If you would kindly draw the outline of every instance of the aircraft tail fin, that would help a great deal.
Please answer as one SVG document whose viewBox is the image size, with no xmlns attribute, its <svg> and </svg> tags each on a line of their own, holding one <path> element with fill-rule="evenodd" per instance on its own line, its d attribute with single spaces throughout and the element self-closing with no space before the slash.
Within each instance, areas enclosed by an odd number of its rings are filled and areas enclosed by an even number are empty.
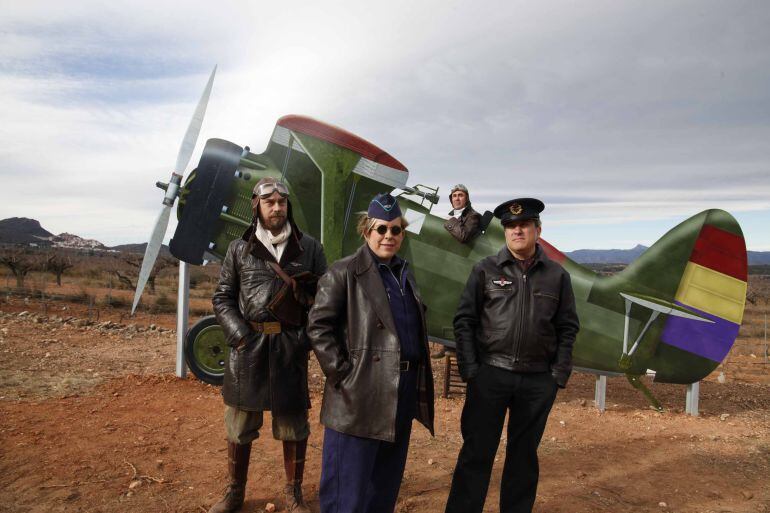
<svg viewBox="0 0 770 513">
<path fill-rule="evenodd" d="M 745 242 L 740 226 L 730 214 L 721 210 L 707 210 L 690 218 L 671 230 L 622 272 L 618 278 L 632 284 L 639 292 L 671 302 L 713 322 L 701 322 L 697 319 L 671 315 L 664 317 L 651 364 L 657 382 L 690 383 L 702 379 L 715 369 L 727 355 L 736 339 L 742 320 L 746 299 L 748 266 Z"/>
</svg>

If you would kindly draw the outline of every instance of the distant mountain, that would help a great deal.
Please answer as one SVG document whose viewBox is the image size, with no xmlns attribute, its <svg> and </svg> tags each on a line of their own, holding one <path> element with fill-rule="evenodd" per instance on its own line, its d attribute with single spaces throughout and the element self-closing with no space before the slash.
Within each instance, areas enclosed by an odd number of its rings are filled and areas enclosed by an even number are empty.
<svg viewBox="0 0 770 513">
<path fill-rule="evenodd" d="M 63 233 L 56 236 L 53 236 L 49 238 L 55 247 L 62 247 L 78 249 L 107 249 L 104 245 L 98 241 L 93 239 L 84 239 L 76 235 L 67 233 Z"/>
<path fill-rule="evenodd" d="M 147 243 L 142 243 L 140 244 L 126 244 L 122 245 L 114 246 L 108 249 L 117 251 L 133 253 L 138 253 L 143 255 L 146 251 Z M 162 245 L 159 255 L 163 256 L 170 257 L 172 256 L 169 249 L 168 245 Z"/>
<path fill-rule="evenodd" d="M 646 246 L 638 245 L 633 248 L 628 250 L 616 249 L 599 250 L 583 249 L 565 253 L 568 257 L 577 262 L 583 264 L 595 263 L 600 264 L 607 264 L 611 263 L 622 264 L 628 264 L 637 258 L 648 249 Z"/>
<path fill-rule="evenodd" d="M 16 217 L 0 220 L 0 244 L 17 245 L 32 245 L 67 248 L 85 250 L 116 251 L 144 254 L 147 244 L 128 244 L 107 248 L 99 240 L 87 239 L 68 233 L 63 233 L 55 235 L 41 227 L 40 222 L 34 219 Z M 164 256 L 171 256 L 168 246 L 163 245 L 159 253 Z"/>
<path fill-rule="evenodd" d="M 88 250 L 115 251 L 144 254 L 147 244 L 127 244 L 110 247 L 106 247 L 98 241 L 93 239 L 84 239 L 76 235 L 65 233 L 55 235 L 43 228 L 38 220 L 14 217 L 0 220 L 0 244 L 11 244 L 48 246 Z M 618 249 L 597 250 L 593 249 L 582 249 L 564 253 L 571 259 L 582 264 L 628 264 L 632 262 L 649 248 L 643 245 L 638 245 L 628 250 Z M 748 251 L 748 265 L 770 265 L 770 251 Z M 171 256 L 168 246 L 163 245 L 159 254 L 167 257 Z"/>
<path fill-rule="evenodd" d="M 565 253 L 568 257 L 577 262 L 583 264 L 629 264 L 637 258 L 649 248 L 641 244 L 634 247 L 634 248 L 626 250 L 617 249 L 599 250 L 583 249 Z M 747 251 L 749 265 L 770 265 L 770 252 Z"/>
<path fill-rule="evenodd" d="M 577 262 L 583 264 L 629 264 L 637 258 L 649 248 L 641 244 L 627 250 L 619 249 L 611 249 L 603 250 L 583 249 L 565 253 L 568 257 Z M 748 261 L 749 265 L 770 265 L 770 252 L 764 252 L 748 251 Z M 142 243 L 140 244 L 127 244 L 110 247 L 106 249 L 118 251 L 144 254 L 148 243 Z M 171 256 L 168 246 L 163 245 L 160 252 L 161 255 L 169 257 Z"/>
<path fill-rule="evenodd" d="M 105 246 L 97 240 L 89 239 L 84 239 L 76 235 L 65 233 L 55 235 L 45 230 L 37 220 L 26 218 L 9 218 L 0 221 L 0 244 L 25 245 L 32 245 L 78 249 L 94 249 L 105 250 Z"/>
<path fill-rule="evenodd" d="M 54 235 L 42 228 L 39 221 L 32 219 L 15 217 L 2 220 L 0 220 L 0 243 L 7 244 L 28 244 L 33 243 L 50 245 L 50 241 L 46 240 Z"/>
<path fill-rule="evenodd" d="M 770 265 L 770 252 L 766 252 L 748 251 L 748 261 L 749 265 Z"/>
</svg>

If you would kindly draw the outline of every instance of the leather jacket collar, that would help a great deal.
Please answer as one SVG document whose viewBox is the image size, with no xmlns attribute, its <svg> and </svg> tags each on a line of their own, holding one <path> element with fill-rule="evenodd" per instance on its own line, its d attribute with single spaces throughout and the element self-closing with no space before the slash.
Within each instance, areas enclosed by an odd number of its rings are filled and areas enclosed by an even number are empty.
<svg viewBox="0 0 770 513">
<path fill-rule="evenodd" d="M 275 258 L 259 239 L 255 235 L 256 226 L 252 223 L 243 234 L 242 239 L 247 242 L 246 251 L 250 252 L 253 256 L 259 259 L 275 262 Z M 287 245 L 281 257 L 281 261 L 277 263 L 281 266 L 296 259 L 304 250 L 300 243 L 303 235 L 289 215 L 288 222 L 291 224 L 292 232 L 287 242 Z"/>
<path fill-rule="evenodd" d="M 389 263 L 382 263 L 379 259 L 369 247 L 366 243 L 365 245 L 372 259 L 372 263 L 375 264 L 379 269 L 379 266 L 385 266 L 391 269 L 394 273 L 398 273 L 402 267 L 406 269 L 407 261 L 403 259 L 397 255 L 394 255 Z"/>
<path fill-rule="evenodd" d="M 465 217 L 466 216 L 471 212 L 473 211 L 470 200 L 468 202 L 463 210 L 462 209 L 461 217 Z M 450 216 L 454 214 L 455 209 L 451 209 L 448 213 Z"/>
<path fill-rule="evenodd" d="M 505 244 L 498 253 L 497 258 L 497 265 L 502 266 L 508 264 L 515 264 L 516 259 Z M 536 250 L 531 268 L 532 270 L 539 262 L 548 260 L 547 256 L 539 244 L 536 243 Z"/>
</svg>

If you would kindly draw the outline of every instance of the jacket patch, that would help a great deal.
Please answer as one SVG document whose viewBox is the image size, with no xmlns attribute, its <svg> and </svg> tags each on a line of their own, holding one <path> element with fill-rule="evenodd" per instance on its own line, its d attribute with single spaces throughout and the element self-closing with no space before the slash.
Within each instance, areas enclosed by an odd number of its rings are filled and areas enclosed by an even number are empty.
<svg viewBox="0 0 770 513">
<path fill-rule="evenodd" d="M 508 280 L 504 277 L 501 277 L 497 280 L 493 280 L 492 283 L 501 287 L 505 287 L 510 285 L 514 282 Z"/>
</svg>

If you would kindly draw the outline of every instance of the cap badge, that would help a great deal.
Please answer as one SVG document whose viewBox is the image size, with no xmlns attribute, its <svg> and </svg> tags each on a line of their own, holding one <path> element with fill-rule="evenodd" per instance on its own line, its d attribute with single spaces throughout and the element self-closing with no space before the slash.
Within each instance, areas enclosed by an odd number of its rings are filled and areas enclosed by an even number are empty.
<svg viewBox="0 0 770 513">
<path fill-rule="evenodd" d="M 378 200 L 374 198 L 373 202 L 375 202 L 383 208 L 386 212 L 390 212 L 396 204 L 397 203 L 393 203 L 388 205 L 384 204 Z"/>
<path fill-rule="evenodd" d="M 516 203 L 512 203 L 514 204 L 510 205 L 509 210 L 513 215 L 519 215 L 523 212 L 523 208 L 520 204 Z"/>
</svg>

